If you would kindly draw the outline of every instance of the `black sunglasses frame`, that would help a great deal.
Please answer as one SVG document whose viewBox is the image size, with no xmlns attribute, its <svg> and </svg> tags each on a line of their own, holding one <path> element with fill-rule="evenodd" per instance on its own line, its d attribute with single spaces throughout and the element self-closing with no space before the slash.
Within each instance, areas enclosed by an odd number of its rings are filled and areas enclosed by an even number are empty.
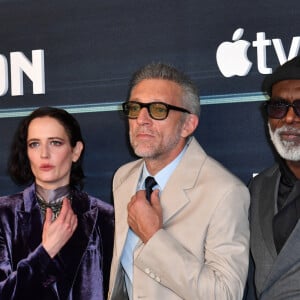
<svg viewBox="0 0 300 300">
<path fill-rule="evenodd" d="M 140 109 L 139 108 L 139 113 L 143 107 L 147 108 L 148 113 L 151 118 L 155 120 L 165 120 L 168 116 L 170 110 L 173 110 L 182 112 L 186 113 L 191 114 L 191 112 L 181 107 L 175 106 L 162 102 L 157 102 L 159 101 L 147 103 L 143 103 L 136 101 L 127 101 L 123 103 L 122 104 L 123 113 L 129 118 L 132 119 L 136 119 L 138 118 L 138 114 L 136 117 L 130 117 L 129 114 L 129 108 L 126 106 L 131 103 L 139 105 Z M 166 108 L 166 116 L 163 118 L 157 118 L 153 116 L 150 109 L 151 105 L 156 105 L 154 104 L 159 104 L 165 106 Z"/>
<path fill-rule="evenodd" d="M 275 119 L 280 119 L 284 118 L 287 114 L 290 107 L 292 107 L 295 114 L 299 117 L 300 117 L 300 99 L 295 100 L 291 103 L 286 100 L 282 99 L 273 100 L 275 99 L 271 99 L 266 101 L 265 100 L 264 106 L 266 110 L 268 117 Z M 278 112 L 276 116 L 276 114 L 271 112 L 271 108 L 276 109 L 277 109 Z M 281 115 L 278 110 L 281 110 Z"/>
</svg>

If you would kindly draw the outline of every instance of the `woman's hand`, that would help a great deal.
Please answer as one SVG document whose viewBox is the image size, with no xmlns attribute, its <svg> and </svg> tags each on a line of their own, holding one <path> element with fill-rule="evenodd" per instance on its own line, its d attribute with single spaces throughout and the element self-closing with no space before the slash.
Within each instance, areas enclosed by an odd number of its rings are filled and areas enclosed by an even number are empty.
<svg viewBox="0 0 300 300">
<path fill-rule="evenodd" d="M 52 259 L 56 255 L 72 236 L 78 224 L 78 220 L 72 209 L 69 199 L 65 198 L 63 201 L 62 208 L 58 217 L 52 222 L 52 210 L 48 207 L 46 211 L 44 224 L 43 228 L 42 239 L 42 245 Z"/>
</svg>

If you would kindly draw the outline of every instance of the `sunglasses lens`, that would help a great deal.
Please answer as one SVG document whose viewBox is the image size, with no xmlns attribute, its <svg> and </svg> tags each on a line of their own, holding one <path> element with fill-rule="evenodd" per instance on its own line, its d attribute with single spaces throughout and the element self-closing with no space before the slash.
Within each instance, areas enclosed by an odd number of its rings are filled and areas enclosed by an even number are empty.
<svg viewBox="0 0 300 300">
<path fill-rule="evenodd" d="M 279 119 L 283 118 L 286 114 L 288 110 L 288 106 L 285 103 L 277 101 L 271 101 L 267 102 L 267 112 L 268 116 L 272 118 Z"/>
<path fill-rule="evenodd" d="M 128 102 L 123 104 L 123 110 L 126 116 L 128 116 L 130 118 L 137 118 L 141 109 L 141 107 L 138 103 L 134 103 Z"/>
<path fill-rule="evenodd" d="M 125 115 L 129 118 L 134 119 L 138 118 L 140 112 L 142 108 L 146 107 L 150 116 L 150 117 L 156 120 L 162 120 L 167 118 L 169 110 L 168 106 L 163 103 L 156 102 L 150 103 L 142 103 L 131 101 L 122 104 L 123 111 Z"/>
<path fill-rule="evenodd" d="M 162 120 L 166 118 L 167 118 L 168 114 L 168 110 L 167 106 L 162 103 L 151 103 L 149 108 L 150 110 L 150 114 L 152 118 L 158 120 Z"/>
<path fill-rule="evenodd" d="M 295 100 L 293 103 L 293 107 L 295 112 L 298 117 L 300 117 L 300 100 Z"/>
</svg>

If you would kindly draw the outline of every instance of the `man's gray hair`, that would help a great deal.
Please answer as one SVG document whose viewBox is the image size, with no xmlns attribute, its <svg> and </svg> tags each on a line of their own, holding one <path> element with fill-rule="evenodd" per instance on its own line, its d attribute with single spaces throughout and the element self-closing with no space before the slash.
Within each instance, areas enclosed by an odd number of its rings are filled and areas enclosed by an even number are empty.
<svg viewBox="0 0 300 300">
<path fill-rule="evenodd" d="M 131 92 L 134 87 L 143 80 L 148 79 L 159 79 L 168 80 L 176 83 L 182 88 L 183 94 L 183 103 L 184 107 L 192 113 L 199 116 L 200 114 L 200 99 L 197 86 L 195 84 L 188 76 L 174 67 L 168 64 L 162 63 L 152 63 L 144 66 L 135 72 L 132 77 L 129 86 L 129 92 L 128 96 L 130 97 Z"/>
</svg>

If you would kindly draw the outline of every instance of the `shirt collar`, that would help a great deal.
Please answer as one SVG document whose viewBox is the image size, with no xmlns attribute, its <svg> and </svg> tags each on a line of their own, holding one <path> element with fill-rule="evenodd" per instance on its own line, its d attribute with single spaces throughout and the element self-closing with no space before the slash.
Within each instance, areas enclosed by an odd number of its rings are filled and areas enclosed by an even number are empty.
<svg viewBox="0 0 300 300">
<path fill-rule="evenodd" d="M 188 148 L 189 142 L 188 142 L 183 149 L 176 158 L 172 161 L 155 175 L 156 176 L 153 176 L 158 184 L 160 190 L 163 190 L 167 183 L 167 182 L 181 160 L 187 148 Z M 142 173 L 139 182 L 139 188 L 137 189 L 145 189 L 144 184 L 146 177 L 151 176 L 152 176 L 147 169 L 145 162 L 144 161 Z"/>
</svg>

